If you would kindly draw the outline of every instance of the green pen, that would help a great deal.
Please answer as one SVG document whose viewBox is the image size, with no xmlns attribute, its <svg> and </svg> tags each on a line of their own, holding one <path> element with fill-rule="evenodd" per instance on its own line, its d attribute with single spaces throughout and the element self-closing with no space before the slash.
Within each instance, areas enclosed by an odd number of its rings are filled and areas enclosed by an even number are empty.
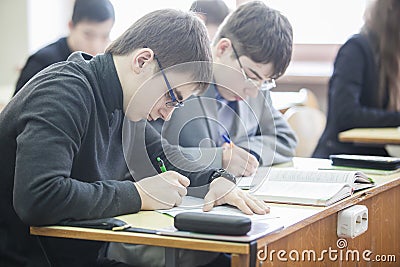
<svg viewBox="0 0 400 267">
<path fill-rule="evenodd" d="M 159 167 L 162 173 L 166 172 L 167 170 L 163 161 L 160 157 L 157 157 L 157 162 L 158 160 Z"/>
</svg>

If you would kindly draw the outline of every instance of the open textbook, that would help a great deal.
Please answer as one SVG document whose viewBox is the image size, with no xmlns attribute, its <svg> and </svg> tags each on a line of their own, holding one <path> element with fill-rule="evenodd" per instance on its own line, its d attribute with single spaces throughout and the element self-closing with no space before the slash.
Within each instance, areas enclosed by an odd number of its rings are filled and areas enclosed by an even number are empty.
<svg viewBox="0 0 400 267">
<path fill-rule="evenodd" d="M 366 176 L 363 172 L 357 171 L 316 170 L 285 168 L 270 168 L 268 174 L 264 176 L 264 181 L 256 185 L 252 185 L 251 193 L 258 198 L 268 202 L 288 203 L 312 205 L 323 206 L 328 206 L 338 201 L 351 195 L 355 191 L 367 188 L 374 186 L 374 181 Z"/>
</svg>

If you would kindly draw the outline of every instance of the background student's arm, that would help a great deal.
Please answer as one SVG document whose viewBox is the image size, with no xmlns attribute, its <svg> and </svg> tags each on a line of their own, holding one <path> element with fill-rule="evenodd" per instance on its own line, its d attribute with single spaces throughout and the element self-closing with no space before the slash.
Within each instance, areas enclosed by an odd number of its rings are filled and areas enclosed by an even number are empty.
<svg viewBox="0 0 400 267">
<path fill-rule="evenodd" d="M 258 118 L 259 124 L 256 134 L 242 139 L 243 140 L 236 140 L 235 144 L 257 154 L 261 165 L 264 166 L 290 161 L 294 155 L 297 142 L 294 132 L 287 123 L 280 112 L 273 108 L 269 92 L 264 92 L 265 105 L 264 103 L 262 115 Z"/>
<path fill-rule="evenodd" d="M 202 165 L 204 165 L 211 168 L 222 168 L 222 158 L 223 148 L 221 147 L 179 147 L 180 150 L 185 154 L 189 155 L 197 162 Z"/>
</svg>

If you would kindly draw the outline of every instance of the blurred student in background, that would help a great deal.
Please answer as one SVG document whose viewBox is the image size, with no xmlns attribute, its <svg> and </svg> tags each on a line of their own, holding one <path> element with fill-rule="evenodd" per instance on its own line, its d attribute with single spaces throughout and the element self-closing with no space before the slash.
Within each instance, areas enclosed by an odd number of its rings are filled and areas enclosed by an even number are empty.
<svg viewBox="0 0 400 267">
<path fill-rule="evenodd" d="M 206 26 L 209 36 L 210 40 L 212 40 L 219 26 L 225 18 L 229 13 L 229 9 L 226 4 L 223 0 L 198 0 L 193 2 L 190 8 L 190 11 L 195 12 L 204 22 Z"/>
<path fill-rule="evenodd" d="M 115 18 L 114 10 L 113 6 L 109 0 L 76 0 L 74 5 L 72 17 L 68 24 L 69 30 L 68 36 L 61 38 L 55 42 L 44 47 L 29 57 L 19 76 L 14 95 L 37 73 L 43 69 L 56 62 L 65 61 L 72 52 L 81 51 L 93 55 L 103 53 L 110 41 L 109 34 L 114 24 Z"/>
<path fill-rule="evenodd" d="M 359 34 L 354 35 L 341 47 L 335 60 L 334 71 L 329 83 L 329 107 L 326 127 L 313 156 L 317 157 L 326 158 L 331 154 L 343 153 L 348 154 L 382 155 L 387 157 L 387 151 L 383 148 L 363 146 L 339 142 L 338 137 L 339 132 L 353 128 L 396 127 L 400 125 L 400 15 L 400 0 L 375 0 L 365 14 L 365 23 Z"/>
</svg>

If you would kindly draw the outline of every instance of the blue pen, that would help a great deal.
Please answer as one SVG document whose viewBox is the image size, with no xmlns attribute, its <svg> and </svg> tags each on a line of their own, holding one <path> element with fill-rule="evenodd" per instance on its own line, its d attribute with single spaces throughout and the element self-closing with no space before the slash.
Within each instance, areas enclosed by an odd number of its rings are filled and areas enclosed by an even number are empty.
<svg viewBox="0 0 400 267">
<path fill-rule="evenodd" d="M 228 135 L 224 134 L 223 133 L 222 137 L 225 141 L 226 143 L 230 144 L 231 148 L 233 146 L 233 142 L 231 140 Z"/>
</svg>

